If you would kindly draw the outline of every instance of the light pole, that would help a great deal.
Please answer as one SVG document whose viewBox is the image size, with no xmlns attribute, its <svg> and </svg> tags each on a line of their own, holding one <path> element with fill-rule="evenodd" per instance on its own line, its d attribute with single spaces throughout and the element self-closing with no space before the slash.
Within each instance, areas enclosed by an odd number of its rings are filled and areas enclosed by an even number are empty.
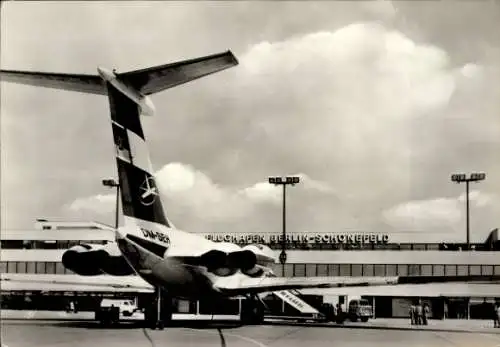
<svg viewBox="0 0 500 347">
<path fill-rule="evenodd" d="M 119 205 L 120 185 L 113 179 L 103 179 L 102 182 L 103 185 L 108 187 L 115 188 L 116 188 L 116 197 L 115 216 L 115 229 L 118 229 L 119 223 Z"/>
<path fill-rule="evenodd" d="M 268 178 L 270 184 L 277 186 L 282 184 L 283 190 L 283 199 L 282 222 L 282 251 L 280 254 L 279 259 L 282 266 L 282 276 L 286 275 L 285 274 L 285 264 L 287 259 L 286 250 L 286 186 L 289 185 L 293 186 L 301 181 L 298 176 L 288 176 L 284 178 L 279 176 L 274 176 Z"/>
<path fill-rule="evenodd" d="M 465 182 L 466 186 L 466 234 L 467 250 L 470 250 L 470 227 L 469 196 L 469 182 L 478 182 L 483 180 L 487 177 L 485 173 L 471 173 L 468 178 L 466 174 L 460 173 L 462 174 L 451 174 L 451 181 L 455 182 L 459 184 Z"/>
</svg>

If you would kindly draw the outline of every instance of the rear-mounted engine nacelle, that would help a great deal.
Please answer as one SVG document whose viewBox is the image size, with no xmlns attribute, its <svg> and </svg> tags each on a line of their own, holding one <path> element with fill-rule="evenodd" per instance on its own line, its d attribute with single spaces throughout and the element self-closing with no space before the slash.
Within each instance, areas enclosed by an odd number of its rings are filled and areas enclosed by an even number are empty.
<svg viewBox="0 0 500 347">
<path fill-rule="evenodd" d="M 257 264 L 262 265 L 272 264 L 276 262 L 276 258 L 274 253 L 268 246 L 260 244 L 251 244 L 246 246 L 245 247 L 244 245 L 243 250 L 253 252 L 256 256 L 257 260 Z"/>
<path fill-rule="evenodd" d="M 218 250 L 214 250 L 203 255 L 201 261 L 202 265 L 206 266 L 208 271 L 220 276 L 229 276 L 235 274 L 239 269 L 244 273 L 252 273 L 256 272 L 256 257 L 254 253 L 248 250 L 240 251 L 236 251 L 228 253 Z"/>
<path fill-rule="evenodd" d="M 65 252 L 62 257 L 62 262 L 64 267 L 82 276 L 94 276 L 102 274 L 107 274 L 115 276 L 123 276 L 132 274 L 134 272 L 120 253 L 112 247 L 117 246 L 113 243 L 104 246 L 100 245 L 84 244 L 78 245 L 71 248 Z"/>
<path fill-rule="evenodd" d="M 103 273 L 100 264 L 102 264 L 107 254 L 106 252 L 92 245 L 79 245 L 71 248 L 65 252 L 62 257 L 62 262 L 64 267 L 82 276 L 95 276 Z"/>
</svg>

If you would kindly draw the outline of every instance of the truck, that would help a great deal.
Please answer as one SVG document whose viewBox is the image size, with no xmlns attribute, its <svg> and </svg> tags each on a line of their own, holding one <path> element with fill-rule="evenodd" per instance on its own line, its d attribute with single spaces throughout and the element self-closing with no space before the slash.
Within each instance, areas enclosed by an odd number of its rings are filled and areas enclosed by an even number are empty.
<svg viewBox="0 0 500 347">
<path fill-rule="evenodd" d="M 369 318 L 373 316 L 373 311 L 371 306 L 368 300 L 359 298 L 361 299 L 356 299 L 350 300 L 349 304 L 348 313 L 349 320 L 353 322 L 357 322 L 359 318 L 362 322 L 368 322 Z"/>
<path fill-rule="evenodd" d="M 368 300 L 363 299 L 359 296 L 336 295 L 330 297 L 326 300 L 329 302 L 324 304 L 321 311 L 325 316 L 329 317 L 328 320 L 341 324 L 347 319 L 353 322 L 360 320 L 363 322 L 367 322 L 369 318 L 373 315 L 373 310 Z"/>
<path fill-rule="evenodd" d="M 99 306 L 95 312 L 95 320 L 99 321 L 102 324 L 111 325 L 116 324 L 120 321 L 120 316 L 126 317 L 130 317 L 137 311 L 139 311 L 139 309 L 133 300 L 113 299 L 103 298 Z"/>
</svg>

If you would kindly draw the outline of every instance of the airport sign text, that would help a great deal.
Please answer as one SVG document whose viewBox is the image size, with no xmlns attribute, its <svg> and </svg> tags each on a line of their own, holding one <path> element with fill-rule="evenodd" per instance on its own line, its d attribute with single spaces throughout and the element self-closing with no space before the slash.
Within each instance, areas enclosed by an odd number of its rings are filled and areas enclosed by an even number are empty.
<svg viewBox="0 0 500 347">
<path fill-rule="evenodd" d="M 365 233 L 326 233 L 322 234 L 304 233 L 299 234 L 295 233 L 291 233 L 286 235 L 285 243 L 313 244 L 363 244 L 367 243 L 380 244 L 385 244 L 389 242 L 389 235 L 385 234 Z M 281 244 L 283 241 L 283 234 L 209 234 L 204 236 L 210 240 L 217 242 L 225 242 L 249 244 L 251 243 L 270 244 Z"/>
</svg>

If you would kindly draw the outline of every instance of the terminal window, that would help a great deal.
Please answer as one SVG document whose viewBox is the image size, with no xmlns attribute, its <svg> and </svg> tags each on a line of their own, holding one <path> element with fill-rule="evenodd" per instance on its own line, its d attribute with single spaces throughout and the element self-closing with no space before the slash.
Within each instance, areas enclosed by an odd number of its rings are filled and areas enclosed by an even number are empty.
<svg viewBox="0 0 500 347">
<path fill-rule="evenodd" d="M 45 262 L 37 262 L 36 265 L 36 273 L 41 274 L 42 274 L 46 273 L 45 264 Z"/>
<path fill-rule="evenodd" d="M 444 276 L 445 274 L 445 266 L 443 265 L 434 265 L 433 274 L 435 276 Z"/>
<path fill-rule="evenodd" d="M 385 265 L 383 264 L 376 264 L 374 267 L 374 276 L 381 277 L 385 276 Z"/>
<path fill-rule="evenodd" d="M 294 265 L 292 264 L 285 264 L 285 271 L 284 276 L 286 277 L 290 277 L 294 276 Z"/>
<path fill-rule="evenodd" d="M 66 273 L 67 270 L 66 269 L 63 265 L 62 263 L 56 263 L 55 266 L 55 273 L 58 274 L 62 274 Z"/>
<path fill-rule="evenodd" d="M 457 275 L 460 276 L 467 276 L 468 274 L 468 266 L 466 265 L 458 265 L 457 268 Z"/>
<path fill-rule="evenodd" d="M 433 274 L 433 266 L 431 265 L 421 265 L 421 275 L 424 276 L 432 276 Z"/>
<path fill-rule="evenodd" d="M 305 270 L 305 264 L 295 264 L 294 276 L 300 277 L 304 277 L 306 275 Z"/>
<path fill-rule="evenodd" d="M 20 273 L 27 273 L 27 263 L 25 262 L 18 262 L 17 267 L 17 272 Z"/>
<path fill-rule="evenodd" d="M 362 276 L 362 270 L 363 272 L 362 265 L 360 264 L 352 264 L 352 276 L 358 276 L 356 277 Z"/>
<path fill-rule="evenodd" d="M 50 274 L 55 274 L 55 262 L 47 262 L 45 268 L 45 273 Z"/>
<path fill-rule="evenodd" d="M 363 276 L 374 276 L 374 268 L 373 264 L 363 264 Z"/>
<path fill-rule="evenodd" d="M 396 276 L 398 275 L 397 270 L 397 265 L 395 264 L 390 264 L 386 265 L 386 276 Z"/>
<path fill-rule="evenodd" d="M 16 273 L 16 262 L 8 262 L 7 267 L 7 272 L 10 273 Z"/>
<path fill-rule="evenodd" d="M 326 264 L 317 264 L 317 272 L 318 276 L 328 276 L 328 265 Z"/>
<path fill-rule="evenodd" d="M 411 276 L 419 276 L 420 274 L 420 266 L 416 264 L 409 264 L 408 267 L 408 275 Z"/>
<path fill-rule="evenodd" d="M 338 277 L 339 275 L 339 270 L 340 268 L 338 264 L 329 264 L 328 267 L 329 276 Z"/>
<path fill-rule="evenodd" d="M 491 265 L 483 265 L 482 268 L 482 275 L 493 275 L 493 266 Z"/>
<path fill-rule="evenodd" d="M 398 264 L 397 267 L 398 275 L 401 276 L 407 276 L 408 274 L 408 265 L 404 264 Z"/>
<path fill-rule="evenodd" d="M 469 274 L 472 275 L 481 275 L 481 266 L 479 265 L 471 265 L 469 270 Z"/>
<path fill-rule="evenodd" d="M 313 277 L 317 275 L 317 264 L 306 264 L 306 277 Z"/>
<path fill-rule="evenodd" d="M 339 275 L 342 276 L 350 276 L 350 265 L 348 264 L 340 264 Z"/>
<path fill-rule="evenodd" d="M 456 276 L 457 274 L 457 265 L 445 265 L 445 275 L 448 276 Z"/>
</svg>

